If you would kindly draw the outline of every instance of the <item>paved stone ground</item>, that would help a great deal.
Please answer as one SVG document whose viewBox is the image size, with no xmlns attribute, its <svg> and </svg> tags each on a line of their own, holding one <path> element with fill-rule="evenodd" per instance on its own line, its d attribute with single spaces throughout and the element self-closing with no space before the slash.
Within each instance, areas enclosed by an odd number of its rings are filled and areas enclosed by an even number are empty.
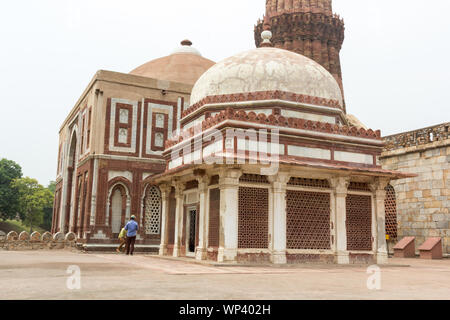
<svg viewBox="0 0 450 320">
<path fill-rule="evenodd" d="M 291 267 L 229 267 L 198 264 L 185 261 L 176 261 L 141 255 L 130 257 L 112 254 L 88 254 L 66 251 L 38 251 L 18 252 L 0 251 L 0 299 L 168 299 L 172 300 L 181 299 L 293 299 L 445 299 L 450 300 L 450 260 L 434 261 L 427 261 L 416 259 L 390 259 L 390 265 L 381 267 L 382 286 L 380 291 L 367 290 L 367 266 L 340 266 L 306 265 Z M 67 269 L 70 265 L 78 265 L 81 270 L 81 290 L 68 290 L 66 284 L 68 276 Z"/>
</svg>

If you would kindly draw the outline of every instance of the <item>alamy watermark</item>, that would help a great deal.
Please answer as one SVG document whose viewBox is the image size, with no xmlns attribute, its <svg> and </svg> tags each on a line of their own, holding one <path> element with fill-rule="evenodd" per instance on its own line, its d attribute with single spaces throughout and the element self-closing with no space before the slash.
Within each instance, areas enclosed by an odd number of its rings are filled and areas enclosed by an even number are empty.
<svg viewBox="0 0 450 320">
<path fill-rule="evenodd" d="M 373 265 L 367 268 L 367 274 L 371 275 L 367 278 L 367 288 L 370 290 L 381 290 L 381 268 L 377 265 Z"/>
<path fill-rule="evenodd" d="M 81 270 L 79 266 L 75 265 L 72 265 L 67 268 L 66 273 L 70 275 L 69 276 L 66 281 L 66 285 L 67 289 L 72 290 L 81 290 Z"/>
</svg>

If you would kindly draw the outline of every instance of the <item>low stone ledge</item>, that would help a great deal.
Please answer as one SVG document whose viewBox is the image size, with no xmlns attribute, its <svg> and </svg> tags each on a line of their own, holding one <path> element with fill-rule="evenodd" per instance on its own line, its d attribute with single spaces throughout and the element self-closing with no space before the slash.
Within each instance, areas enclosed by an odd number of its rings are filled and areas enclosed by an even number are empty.
<svg viewBox="0 0 450 320">
<path fill-rule="evenodd" d="M 442 244 L 442 239 L 440 238 L 435 237 L 427 239 L 427 240 L 423 245 L 419 247 L 420 255 L 421 259 L 443 259 Z"/>
<path fill-rule="evenodd" d="M 73 232 L 66 235 L 62 233 L 57 233 L 54 235 L 46 231 L 42 236 L 39 232 L 33 232 L 31 236 L 26 232 L 21 232 L 19 236 L 16 232 L 12 231 L 7 235 L 3 232 L 0 236 L 0 249 L 11 251 L 47 250 L 52 250 L 72 248 L 76 248 L 77 244 L 77 237 Z"/>
<path fill-rule="evenodd" d="M 399 258 L 415 258 L 415 242 L 416 238 L 414 237 L 404 237 L 403 239 L 394 246 L 394 257 Z"/>
</svg>

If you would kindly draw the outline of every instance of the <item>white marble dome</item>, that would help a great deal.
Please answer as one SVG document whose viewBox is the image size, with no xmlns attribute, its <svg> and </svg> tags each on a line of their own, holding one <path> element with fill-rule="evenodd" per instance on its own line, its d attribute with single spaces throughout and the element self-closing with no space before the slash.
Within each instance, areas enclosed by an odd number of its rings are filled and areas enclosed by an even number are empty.
<svg viewBox="0 0 450 320">
<path fill-rule="evenodd" d="M 265 47 L 244 52 L 225 59 L 212 67 L 201 76 L 194 86 L 191 96 L 191 106 L 209 96 L 214 96 L 234 94 L 274 91 L 280 91 L 337 101 L 342 108 L 343 100 L 340 88 L 334 77 L 318 63 L 302 55 L 278 48 Z"/>
</svg>

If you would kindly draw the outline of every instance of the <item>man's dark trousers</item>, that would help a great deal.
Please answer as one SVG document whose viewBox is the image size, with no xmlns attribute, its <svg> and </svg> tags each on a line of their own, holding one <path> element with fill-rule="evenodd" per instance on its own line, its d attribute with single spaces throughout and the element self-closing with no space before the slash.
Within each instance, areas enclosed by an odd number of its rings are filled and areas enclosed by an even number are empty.
<svg viewBox="0 0 450 320">
<path fill-rule="evenodd" d="M 129 254 L 133 255 L 134 251 L 135 242 L 136 240 L 136 236 L 132 237 L 127 237 L 127 241 L 126 254 L 129 255 Z"/>
</svg>

